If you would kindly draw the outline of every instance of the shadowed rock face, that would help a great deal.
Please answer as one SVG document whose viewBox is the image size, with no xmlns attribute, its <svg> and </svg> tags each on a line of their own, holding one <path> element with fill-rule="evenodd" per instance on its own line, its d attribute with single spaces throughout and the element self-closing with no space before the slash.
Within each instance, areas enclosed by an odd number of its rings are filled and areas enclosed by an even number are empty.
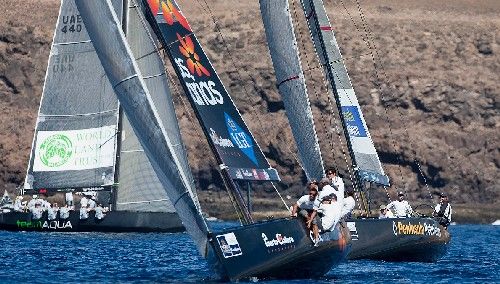
<svg viewBox="0 0 500 284">
<path fill-rule="evenodd" d="M 365 21 L 361 21 L 358 7 L 349 1 L 328 1 L 328 11 L 368 125 L 382 162 L 394 185 L 388 192 L 393 197 L 396 187 L 407 190 L 410 200 L 428 198 L 431 193 L 447 191 L 454 202 L 491 202 L 499 197 L 500 148 L 498 134 L 500 102 L 498 76 L 500 72 L 500 2 L 496 1 L 428 1 L 402 4 L 397 1 L 384 0 L 366 3 L 361 7 Z M 296 150 L 280 97 L 276 90 L 273 71 L 258 13 L 258 1 L 212 1 L 210 12 L 202 9 L 196 1 L 188 0 L 179 2 L 236 103 L 272 165 L 277 168 L 283 179 L 282 190 L 293 196 L 301 193 L 305 181 L 295 155 Z M 4 0 L 6 11 L 0 22 L 0 193 L 5 189 L 11 191 L 24 179 L 52 36 L 59 5 L 58 1 L 24 1 Z M 314 114 L 326 164 L 338 167 L 348 180 L 349 172 L 344 154 L 345 143 L 336 132 L 336 117 L 332 101 L 328 98 L 320 68 L 309 40 L 302 13 L 296 1 L 291 1 L 291 11 L 297 22 L 296 29 Z M 175 102 L 191 165 L 200 190 L 217 188 L 221 183 L 208 147 L 191 110 L 183 106 L 187 101 L 176 82 L 172 88 L 177 94 Z M 385 199 L 387 193 L 381 190 L 373 194 L 374 198 Z M 36 15 L 26 14 L 26 7 L 36 7 Z M 257 186 L 257 195 L 268 195 Z"/>
</svg>

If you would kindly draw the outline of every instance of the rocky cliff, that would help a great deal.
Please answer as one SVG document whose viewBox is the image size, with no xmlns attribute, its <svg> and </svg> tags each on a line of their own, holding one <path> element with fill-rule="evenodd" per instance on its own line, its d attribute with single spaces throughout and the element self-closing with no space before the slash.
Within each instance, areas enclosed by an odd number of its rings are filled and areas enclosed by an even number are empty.
<svg viewBox="0 0 500 284">
<path fill-rule="evenodd" d="M 410 200 L 425 199 L 437 192 L 447 191 L 455 203 L 492 203 L 498 200 L 500 189 L 499 177 L 500 153 L 498 134 L 500 102 L 498 76 L 500 72 L 500 2 L 492 0 L 475 1 L 459 0 L 408 2 L 384 0 L 377 1 L 345 1 L 326 1 L 330 17 L 349 72 L 382 162 L 393 183 L 393 187 L 374 191 L 374 198 L 386 199 L 388 194 L 393 197 L 397 188 L 407 191 Z M 283 181 L 279 188 L 291 197 L 301 194 L 305 178 L 299 166 L 282 102 L 276 89 L 272 67 L 265 40 L 257 1 L 210 1 L 210 8 L 200 1 L 185 0 L 179 2 L 244 117 L 266 155 L 281 174 Z M 5 12 L 0 22 L 0 190 L 12 190 L 23 181 L 41 94 L 50 45 L 59 7 L 58 0 L 26 1 L 2 0 L 2 8 Z M 310 95 L 325 161 L 328 166 L 338 167 L 348 181 L 349 171 L 344 156 L 345 144 L 337 132 L 338 121 L 308 34 L 298 0 L 290 0 L 290 8 L 294 18 Z M 184 107 L 186 100 L 175 82 L 173 88 L 181 127 L 188 150 L 191 167 L 201 190 L 217 189 L 220 184 L 214 160 L 206 154 L 209 150 L 190 109 Z M 266 196 L 265 190 L 255 194 Z"/>
</svg>

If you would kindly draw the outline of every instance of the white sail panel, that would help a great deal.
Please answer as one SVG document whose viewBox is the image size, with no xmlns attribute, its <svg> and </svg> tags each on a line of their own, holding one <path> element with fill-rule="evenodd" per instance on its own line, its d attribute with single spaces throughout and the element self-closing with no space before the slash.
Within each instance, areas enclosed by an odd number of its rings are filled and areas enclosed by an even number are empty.
<svg viewBox="0 0 500 284">
<path fill-rule="evenodd" d="M 107 167 L 113 167 L 115 159 L 114 144 L 107 141 L 113 141 L 117 129 L 116 126 L 103 126 L 105 127 L 86 129 L 62 131 L 37 131 L 36 138 L 35 156 L 33 162 L 33 171 L 66 171 L 83 170 Z M 111 185 L 113 181 L 111 178 Z"/>
<path fill-rule="evenodd" d="M 112 85 L 124 111 L 127 115 L 128 119 L 160 181 L 165 189 L 186 229 L 194 240 L 200 253 L 204 256 L 207 254 L 207 248 L 208 228 L 201 214 L 189 192 L 189 186 L 185 183 L 187 179 L 182 171 L 182 166 L 175 154 L 174 145 L 162 122 L 131 51 L 124 34 L 120 28 L 118 19 L 109 1 L 98 1 L 76 0 L 79 9 L 95 47 L 100 60 Z"/>
<path fill-rule="evenodd" d="M 80 15 L 73 0 L 62 0 L 50 53 L 44 85 L 24 188 L 30 190 L 46 189 L 46 191 L 85 188 L 102 189 L 114 176 L 114 163 L 110 159 L 116 155 L 116 129 L 118 122 L 118 102 L 91 43 Z M 99 128 L 101 133 L 113 130 L 113 134 L 107 133 L 107 139 L 97 138 L 78 142 L 78 135 L 92 131 Z M 106 152 L 106 158 L 89 166 L 83 166 L 84 160 L 76 166 L 75 153 L 85 151 L 87 156 L 79 158 L 98 158 Z M 67 134 L 72 133 L 71 144 L 80 148 L 69 151 L 69 145 L 65 139 L 52 139 L 46 135 L 58 135 L 57 132 Z M 122 0 L 114 0 L 113 5 L 115 10 L 120 14 L 122 9 Z M 41 153 L 42 148 L 48 151 Z M 101 144 L 99 149 L 96 143 Z"/>
<path fill-rule="evenodd" d="M 187 159 L 180 133 L 172 98 L 162 60 L 159 55 L 154 44 L 155 38 L 142 14 L 140 1 L 130 1 L 126 16 L 126 36 L 129 44 L 158 113 L 160 119 L 171 137 L 175 153 L 179 160 L 191 195 L 198 205 L 194 182 Z M 121 151 L 119 167 L 119 188 L 117 192 L 116 209 L 121 210 L 148 212 L 175 212 L 175 210 L 149 161 L 125 114 L 122 121 Z"/>
<path fill-rule="evenodd" d="M 359 177 L 364 180 L 385 185 L 389 185 L 389 179 L 385 174 L 381 164 L 363 116 L 348 74 L 346 69 L 335 37 L 323 4 L 323 0 L 301 0 L 310 31 L 318 57 L 325 71 L 327 78 L 332 86 L 334 98 L 337 103 L 343 124 L 343 128 L 347 131 L 346 138 L 350 148 L 353 161 Z"/>
<path fill-rule="evenodd" d="M 289 5 L 287 0 L 260 0 L 260 8 L 269 47 L 277 81 L 277 86 L 285 106 L 286 112 L 298 150 L 302 166 L 308 179 L 321 179 L 324 174 L 324 167 L 317 136 L 300 60 L 298 53 L 298 49 L 291 17 L 289 10 Z"/>
</svg>

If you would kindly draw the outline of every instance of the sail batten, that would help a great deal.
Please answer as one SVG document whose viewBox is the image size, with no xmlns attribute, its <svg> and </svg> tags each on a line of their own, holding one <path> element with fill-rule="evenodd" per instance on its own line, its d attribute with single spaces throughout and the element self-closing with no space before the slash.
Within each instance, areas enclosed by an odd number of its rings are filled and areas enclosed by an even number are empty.
<svg viewBox="0 0 500 284">
<path fill-rule="evenodd" d="M 335 99 L 350 152 L 353 163 L 358 175 L 361 180 L 377 183 L 383 185 L 389 185 L 389 179 L 384 172 L 357 99 L 344 63 L 334 34 L 322 0 L 301 0 L 304 11 L 310 32 L 320 63 L 324 69 L 328 80 L 332 87 L 334 99 Z"/>
<path fill-rule="evenodd" d="M 302 68 L 298 53 L 297 42 L 294 34 L 294 30 L 287 0 L 260 0 L 260 8 L 272 61 L 274 67 L 278 89 L 284 103 L 287 115 L 297 147 L 301 164 L 309 180 L 314 179 L 318 180 L 322 178 L 324 173 L 324 167 L 312 113 L 308 96 Z"/>
<path fill-rule="evenodd" d="M 119 21 L 108 0 L 100 1 L 76 0 L 77 5 L 100 60 L 112 85 L 116 85 L 115 92 L 126 115 L 159 180 L 167 192 L 169 198 L 176 201 L 174 206 L 187 231 L 192 236 L 200 253 L 205 256 L 207 252 L 207 244 L 208 228 L 195 202 L 191 196 L 183 194 L 189 189 L 181 163 L 172 146 L 172 139 L 163 124 L 159 112 L 154 104 L 154 100 L 149 92 L 133 54 L 120 27 Z M 117 85 L 117 83 L 124 79 L 136 75 L 135 78 Z M 180 198 L 184 196 L 189 198 Z"/>
</svg>

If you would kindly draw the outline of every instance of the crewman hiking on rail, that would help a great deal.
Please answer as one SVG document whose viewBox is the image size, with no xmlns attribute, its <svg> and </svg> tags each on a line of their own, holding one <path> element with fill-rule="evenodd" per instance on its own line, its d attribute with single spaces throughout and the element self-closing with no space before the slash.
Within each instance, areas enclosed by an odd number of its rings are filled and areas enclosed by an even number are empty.
<svg viewBox="0 0 500 284">
<path fill-rule="evenodd" d="M 333 194 L 337 195 L 338 193 L 338 191 L 334 189 L 331 185 L 331 180 L 328 178 L 322 178 L 318 184 L 319 193 L 318 198 L 319 203 L 321 203 L 322 199 L 326 196 Z"/>
<path fill-rule="evenodd" d="M 292 207 L 291 215 L 294 217 L 299 216 L 303 218 L 306 222 L 309 220 L 310 216 L 314 210 L 315 207 L 318 207 L 319 203 L 318 198 L 317 200 L 318 194 L 318 186 L 312 182 L 307 185 L 308 193 L 307 195 L 304 195 L 300 198 L 297 201 Z"/>
<path fill-rule="evenodd" d="M 379 219 L 394 218 L 394 216 L 391 211 L 387 209 L 386 205 L 382 205 L 381 204 L 380 209 Z"/>
<path fill-rule="evenodd" d="M 451 222 L 452 210 L 451 206 L 449 203 L 447 195 L 445 193 L 441 193 L 440 196 L 440 203 L 436 205 L 435 209 L 434 210 L 433 215 L 439 223 L 441 225 L 446 228 Z"/>
<path fill-rule="evenodd" d="M 404 194 L 401 190 L 398 194 L 398 200 L 397 200 L 391 202 L 387 205 L 387 209 L 393 209 L 395 217 L 403 218 L 410 217 L 412 216 L 413 212 L 412 208 L 408 202 L 408 201 L 404 200 Z"/>
</svg>

